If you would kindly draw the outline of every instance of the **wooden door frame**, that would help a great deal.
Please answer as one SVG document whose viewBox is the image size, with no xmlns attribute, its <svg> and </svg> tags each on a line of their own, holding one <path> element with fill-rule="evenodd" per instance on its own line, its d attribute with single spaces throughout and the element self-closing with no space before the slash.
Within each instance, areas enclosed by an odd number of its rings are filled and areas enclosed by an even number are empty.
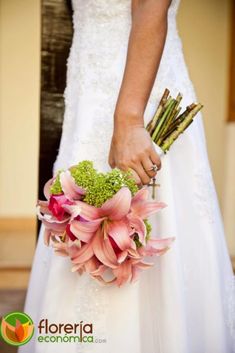
<svg viewBox="0 0 235 353">
<path fill-rule="evenodd" d="M 64 91 L 66 84 L 66 64 L 72 40 L 73 31 L 72 24 L 72 13 L 71 0 L 41 0 L 41 83 L 40 106 L 40 140 L 39 163 L 39 174 L 38 199 L 44 199 L 43 191 L 43 187 L 46 181 L 52 177 L 52 171 L 54 162 L 58 153 L 64 115 Z M 37 230 L 39 231 L 40 222 L 38 222 Z"/>
</svg>

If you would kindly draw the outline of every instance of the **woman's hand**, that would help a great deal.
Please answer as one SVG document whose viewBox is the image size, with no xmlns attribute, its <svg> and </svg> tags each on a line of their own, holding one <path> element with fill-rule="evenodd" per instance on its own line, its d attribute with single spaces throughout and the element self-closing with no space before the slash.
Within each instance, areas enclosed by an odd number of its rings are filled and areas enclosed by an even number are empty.
<svg viewBox="0 0 235 353">
<path fill-rule="evenodd" d="M 142 124 L 136 124 L 134 125 L 120 125 L 115 127 L 114 130 L 110 149 L 109 158 L 109 163 L 112 168 L 117 167 L 122 170 L 127 170 L 130 168 L 132 169 L 134 178 L 138 184 L 148 184 L 152 178 L 157 174 L 151 169 L 155 163 L 160 170 L 161 164 L 160 158 L 155 151 L 151 138 L 146 130 Z"/>
</svg>

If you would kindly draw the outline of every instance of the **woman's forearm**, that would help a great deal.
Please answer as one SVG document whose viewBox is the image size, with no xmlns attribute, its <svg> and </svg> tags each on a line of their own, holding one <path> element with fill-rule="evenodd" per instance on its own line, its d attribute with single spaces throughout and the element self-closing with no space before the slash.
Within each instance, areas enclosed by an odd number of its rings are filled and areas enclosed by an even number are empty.
<svg viewBox="0 0 235 353">
<path fill-rule="evenodd" d="M 146 105 L 148 101 L 160 62 L 167 32 L 167 14 L 170 0 L 132 0 L 132 27 L 130 33 L 127 57 L 123 78 L 114 114 L 114 127 L 109 156 L 109 163 L 112 168 L 117 167 L 123 170 L 131 169 L 135 178 L 137 183 L 148 184 L 151 178 L 156 176 L 156 172 L 152 168 L 155 164 L 158 168 L 162 167 L 160 158 L 156 152 L 149 134 L 144 127 L 143 117 Z"/>
<path fill-rule="evenodd" d="M 135 124 L 133 125 L 143 124 L 143 116 L 155 79 L 160 62 L 164 46 L 167 30 L 167 12 L 171 1 L 167 0 L 132 0 L 132 24 L 129 39 L 127 58 L 122 82 L 116 106 L 114 117 L 115 121 L 115 125 L 124 124 Z"/>
</svg>

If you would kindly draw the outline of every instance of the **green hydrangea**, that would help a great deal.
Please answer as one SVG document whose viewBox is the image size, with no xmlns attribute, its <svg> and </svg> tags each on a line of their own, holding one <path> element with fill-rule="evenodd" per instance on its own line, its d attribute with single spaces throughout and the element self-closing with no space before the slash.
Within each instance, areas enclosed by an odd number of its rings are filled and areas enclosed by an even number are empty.
<svg viewBox="0 0 235 353">
<path fill-rule="evenodd" d="M 128 187 L 132 194 L 133 195 L 138 191 L 138 187 L 135 182 L 130 171 L 125 172 L 115 168 L 110 171 L 106 173 L 102 173 L 97 171 L 94 167 L 92 161 L 85 160 L 70 168 L 71 175 L 72 175 L 77 185 L 78 185 L 86 190 L 86 194 L 84 198 L 84 201 L 89 204 L 94 206 L 99 207 L 107 200 L 111 198 L 115 194 L 124 186 Z M 51 188 L 51 193 L 56 194 L 60 193 L 62 190 L 58 172 L 58 174 Z"/>
<path fill-rule="evenodd" d="M 148 241 L 150 238 L 150 234 L 152 230 L 152 227 L 148 219 L 145 219 L 144 221 L 146 228 L 146 240 Z"/>
<path fill-rule="evenodd" d="M 60 170 L 57 175 L 55 180 L 50 188 L 50 193 L 54 195 L 60 194 L 62 193 L 62 189 L 60 181 L 60 173 L 63 171 L 61 170 Z"/>
</svg>

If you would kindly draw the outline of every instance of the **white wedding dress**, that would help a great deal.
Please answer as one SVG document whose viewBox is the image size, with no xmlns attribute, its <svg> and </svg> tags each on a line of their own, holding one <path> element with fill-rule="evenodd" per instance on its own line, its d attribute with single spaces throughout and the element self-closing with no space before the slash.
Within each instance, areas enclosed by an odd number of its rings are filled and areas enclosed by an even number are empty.
<svg viewBox="0 0 235 353">
<path fill-rule="evenodd" d="M 40 237 L 35 256 L 25 308 L 25 312 L 29 314 L 37 325 L 42 318 L 47 319 L 51 323 L 93 323 L 95 337 L 107 341 L 100 343 L 37 343 L 37 328 L 33 339 L 19 350 L 23 353 L 79 353 L 84 352 L 103 353 L 234 353 L 235 322 L 234 299 L 234 280 L 228 252 L 226 247 L 222 222 L 207 155 L 202 119 L 200 114 L 190 127 L 177 141 L 167 155 L 162 158 L 162 169 L 158 175 L 158 181 L 161 185 L 157 193 L 157 198 L 167 203 L 168 207 L 152 217 L 153 235 L 165 237 L 173 235 L 176 239 L 171 249 L 162 257 L 154 260 L 155 266 L 141 274 L 139 281 L 134 284 L 128 284 L 120 288 L 102 286 L 85 274 L 81 276 L 70 271 L 71 265 L 69 259 L 54 255 L 53 250 L 43 244 L 43 225 L 40 231 Z M 66 106 L 61 143 L 57 159 L 54 165 L 54 172 L 85 159 L 93 160 L 96 167 L 102 170 L 108 170 L 108 154 L 112 131 L 114 109 L 124 69 L 131 21 L 130 0 L 73 0 L 74 12 L 73 20 L 74 28 L 74 37 L 68 61 L 67 86 L 65 92 L 65 100 Z M 145 122 L 150 121 L 165 87 L 169 88 L 174 97 L 180 91 L 184 95 L 183 107 L 197 100 L 189 77 L 183 54 L 181 41 L 177 32 L 176 17 L 179 0 L 173 0 L 168 13 L 168 32 L 162 58 L 154 86 L 145 113 Z"/>
</svg>

